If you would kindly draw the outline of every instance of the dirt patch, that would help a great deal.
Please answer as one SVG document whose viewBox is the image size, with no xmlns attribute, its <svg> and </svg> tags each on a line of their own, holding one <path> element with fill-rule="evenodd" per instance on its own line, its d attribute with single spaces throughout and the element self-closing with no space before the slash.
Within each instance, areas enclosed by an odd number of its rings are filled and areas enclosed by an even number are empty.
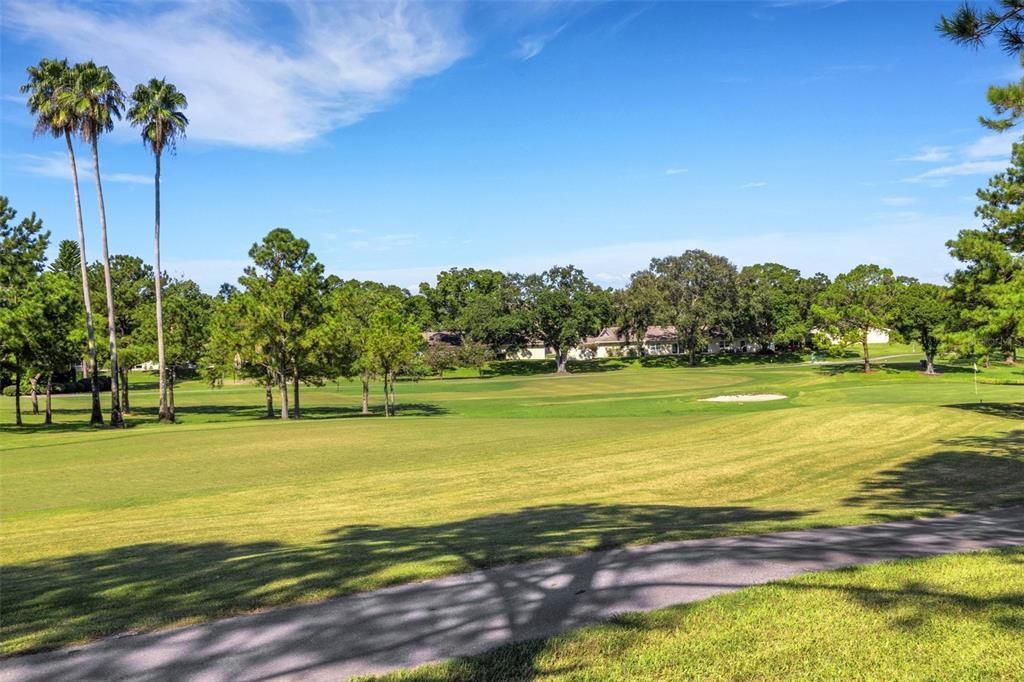
<svg viewBox="0 0 1024 682">
<path fill-rule="evenodd" d="M 787 395 L 777 394 L 740 394 L 736 395 L 724 395 L 701 399 L 702 402 L 759 402 L 786 399 Z"/>
</svg>

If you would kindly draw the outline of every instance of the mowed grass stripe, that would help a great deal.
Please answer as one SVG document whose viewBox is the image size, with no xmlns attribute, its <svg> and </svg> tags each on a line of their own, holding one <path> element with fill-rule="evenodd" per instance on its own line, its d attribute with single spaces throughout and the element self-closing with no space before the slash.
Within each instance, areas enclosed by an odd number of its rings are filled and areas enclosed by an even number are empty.
<svg viewBox="0 0 1024 682">
<path fill-rule="evenodd" d="M 560 379 L 539 377 L 424 382 L 399 386 L 400 401 L 428 406 L 434 416 L 348 418 L 358 407 L 358 385 L 305 390 L 302 405 L 312 417 L 292 424 L 260 419 L 262 392 L 255 387 L 213 391 L 196 386 L 178 392 L 183 425 L 141 425 L 119 432 L 67 425 L 62 432 L 3 430 L 2 480 L 4 602 L 3 651 L 10 652 L 304 601 L 487 566 L 616 545 L 901 518 L 1024 501 L 1023 440 L 1011 401 L 1021 399 L 1020 387 L 992 386 L 983 410 L 967 404 L 969 374 L 935 381 L 913 373 L 829 376 L 814 368 L 770 369 L 732 367 L 723 369 L 625 370 Z M 710 394 L 748 392 L 752 388 L 793 396 L 777 403 L 716 405 L 696 401 Z M 152 411 L 155 393 L 138 391 L 133 402 L 139 412 Z M 79 410 L 85 399 L 63 396 L 58 404 Z M 58 420 L 87 418 L 87 412 L 58 413 Z"/>
</svg>

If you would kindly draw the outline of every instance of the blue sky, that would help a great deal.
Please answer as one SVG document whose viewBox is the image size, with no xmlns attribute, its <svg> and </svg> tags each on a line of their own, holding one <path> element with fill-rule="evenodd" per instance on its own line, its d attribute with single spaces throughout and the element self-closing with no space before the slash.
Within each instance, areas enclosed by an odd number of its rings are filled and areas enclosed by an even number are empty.
<svg viewBox="0 0 1024 682">
<path fill-rule="evenodd" d="M 453 265 L 529 272 L 571 261 L 602 284 L 619 286 L 651 259 L 698 246 L 728 256 L 739 265 L 771 260 L 832 275 L 863 262 L 875 262 L 936 282 L 954 267 L 942 243 L 974 222 L 974 190 L 1006 164 L 1012 137 L 989 134 L 977 124 L 988 85 L 1020 77 L 1016 62 L 993 47 L 978 51 L 956 47 L 935 34 L 934 22 L 958 2 L 589 3 L 349 4 L 327 2 L 65 3 L 48 0 L 5 0 L 2 18 L 2 191 L 22 213 L 37 211 L 57 240 L 75 237 L 73 206 L 63 142 L 34 136 L 19 90 L 26 66 L 50 55 L 109 64 L 126 90 L 150 76 L 166 76 L 189 96 L 192 125 L 177 155 L 164 161 L 163 244 L 166 270 L 194 278 L 209 290 L 240 275 L 249 246 L 273 227 L 286 226 L 307 239 L 331 273 L 414 286 Z M 152 160 L 133 129 L 123 123 L 100 145 L 112 252 L 152 257 Z M 99 257 L 98 224 L 88 151 L 82 148 L 80 170 L 90 259 Z"/>
</svg>

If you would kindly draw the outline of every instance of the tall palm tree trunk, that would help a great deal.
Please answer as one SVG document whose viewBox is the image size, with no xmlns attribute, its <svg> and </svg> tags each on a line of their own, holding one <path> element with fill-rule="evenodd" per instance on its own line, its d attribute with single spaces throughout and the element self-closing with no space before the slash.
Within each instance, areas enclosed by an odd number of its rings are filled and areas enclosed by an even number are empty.
<svg viewBox="0 0 1024 682">
<path fill-rule="evenodd" d="M 155 291 L 159 383 L 159 403 L 158 418 L 160 422 L 168 422 L 173 421 L 173 415 L 168 410 L 166 372 L 162 311 L 162 276 L 160 254 L 160 189 L 161 157 L 157 153 L 156 158 L 155 183 Z"/>
<path fill-rule="evenodd" d="M 86 319 L 88 350 L 91 367 L 89 371 L 91 382 L 91 409 L 90 424 L 103 424 L 103 420 L 96 374 L 98 367 L 97 362 L 94 327 L 91 303 L 91 297 L 88 280 L 84 227 L 80 197 L 76 162 L 70 131 L 65 131 L 65 136 L 72 176 L 79 243 L 80 270 Z"/>
<path fill-rule="evenodd" d="M 115 320 L 115 313 L 110 266 L 104 198 L 101 181 L 98 153 L 98 145 L 97 136 L 93 136 L 91 147 L 94 167 L 102 240 L 102 250 L 109 336 L 109 345 L 111 382 L 111 402 L 110 425 L 116 427 L 124 426 L 120 402 L 120 377 L 118 362 Z"/>
</svg>

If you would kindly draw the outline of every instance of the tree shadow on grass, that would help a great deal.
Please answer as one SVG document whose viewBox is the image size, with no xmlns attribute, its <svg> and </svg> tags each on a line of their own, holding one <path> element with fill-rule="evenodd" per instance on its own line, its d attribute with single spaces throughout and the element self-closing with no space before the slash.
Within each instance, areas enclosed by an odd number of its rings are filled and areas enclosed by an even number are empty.
<svg viewBox="0 0 1024 682">
<path fill-rule="evenodd" d="M 275 541 L 242 543 L 150 543 L 4 566 L 4 641 L 25 640 L 21 647 L 50 648 L 73 641 L 127 631 L 151 629 L 186 619 L 205 619 L 316 598 L 320 599 L 436 575 L 644 542 L 734 534 L 755 523 L 794 521 L 801 512 L 755 510 L 747 507 L 694 507 L 637 505 L 564 504 L 532 508 L 431 525 L 390 527 L 362 525 L 338 527 L 313 544 L 291 545 Z"/>
<path fill-rule="evenodd" d="M 543 360 L 513 360 L 493 361 L 480 371 L 480 376 L 484 378 L 507 376 L 526 376 L 555 375 L 556 363 L 551 359 Z M 631 360 L 616 358 L 600 358 L 588 360 L 569 360 L 567 367 L 569 374 L 579 374 L 598 373 L 621 370 L 629 366 Z"/>
<path fill-rule="evenodd" d="M 687 356 L 679 355 L 648 355 L 637 358 L 637 360 L 642 367 L 647 368 L 672 369 L 679 368 L 690 367 Z"/>
<path fill-rule="evenodd" d="M 700 364 L 708 366 L 739 366 L 781 364 L 792 364 L 804 361 L 804 357 L 795 352 L 755 353 L 720 353 L 703 355 Z"/>
<path fill-rule="evenodd" d="M 656 654 L 659 647 L 688 631 L 686 622 L 701 605 L 685 604 L 651 614 L 625 614 L 597 627 L 592 640 L 585 631 L 566 640 L 534 639 L 505 645 L 479 656 L 460 658 L 438 666 L 428 666 L 405 673 L 401 679 L 410 682 L 470 682 L 486 680 L 529 680 L 544 676 L 578 673 L 585 679 L 600 672 L 600 659 L 621 658 L 651 647 Z M 950 590 L 938 574 L 939 585 L 929 580 L 905 580 L 891 586 L 869 586 L 858 580 L 861 569 L 842 569 L 813 579 L 776 582 L 771 589 L 800 594 L 789 608 L 795 610 L 827 609 L 835 595 L 848 600 L 867 610 L 888 616 L 888 626 L 900 635 L 939 623 L 947 627 L 971 627 L 975 623 L 1014 633 L 1024 633 L 1024 592 L 1010 588 L 992 596 L 981 596 Z M 720 628 L 747 627 L 742 621 L 748 617 L 743 606 L 756 608 L 771 598 L 773 609 L 787 609 L 787 604 L 774 594 L 768 593 L 733 609 L 719 621 Z M 992 561 L 1011 568 L 1024 563 L 1024 548 L 1012 548 L 992 551 Z M 776 638 L 786 638 L 787 630 L 757 632 L 755 636 L 769 644 Z M 844 637 L 863 637 L 853 628 L 847 632 L 832 632 L 832 638 L 838 647 Z M 771 676 L 773 671 L 763 668 L 747 674 Z M 700 664 L 689 668 L 690 675 L 699 676 Z M 707 670 L 718 669 L 720 661 L 713 660 Z M 591 650 L 601 658 L 593 662 L 588 654 Z M 878 637 L 889 638 L 892 634 L 880 632 Z M 907 572 L 913 572 L 916 564 L 910 564 Z M 556 663 L 539 664 L 545 658 Z"/>
<path fill-rule="evenodd" d="M 992 402 L 980 402 L 976 403 L 965 403 L 944 405 L 944 407 L 970 411 L 986 415 L 1011 419 L 1024 419 L 1024 403 Z"/>
<path fill-rule="evenodd" d="M 857 494 L 843 501 L 847 504 L 899 511 L 953 512 L 1024 503 L 1024 430 L 1014 430 L 995 436 L 970 436 L 942 441 L 945 449 L 908 462 L 898 467 L 883 471 L 862 483 Z M 882 518 L 893 517 L 883 511 L 874 516 Z"/>
<path fill-rule="evenodd" d="M 519 376 L 532 376 L 550 374 L 555 373 L 556 363 L 552 360 L 503 360 L 490 362 L 487 366 L 482 369 L 481 374 L 484 377 Z"/>
<path fill-rule="evenodd" d="M 815 365 L 815 371 L 820 374 L 827 376 L 837 376 L 851 374 L 865 374 L 862 362 L 853 362 L 849 363 L 840 363 Z M 901 371 L 892 365 L 872 363 L 870 374 L 875 375 L 881 374 L 886 375 L 892 375 L 897 374 Z"/>
<path fill-rule="evenodd" d="M 839 528 L 826 531 L 715 539 L 567 556 L 584 550 L 661 539 L 735 535 L 753 528 L 780 528 L 800 520 L 802 512 L 756 510 L 748 507 L 701 507 L 578 504 L 545 506 L 426 526 L 346 526 L 330 532 L 313 545 L 289 545 L 278 542 L 145 544 L 5 567 L 5 639 L 38 648 L 131 629 L 149 629 L 181 619 L 202 620 L 232 612 L 336 596 L 390 582 L 403 584 L 424 576 L 488 568 L 465 577 L 399 586 L 308 607 L 300 613 L 286 608 L 173 633 L 109 640 L 94 651 L 39 659 L 38 675 L 14 672 L 14 678 L 161 679 L 207 675 L 229 664 L 236 677 L 259 679 L 300 674 L 330 665 L 335 675 L 412 665 L 431 658 L 481 653 L 499 643 L 547 636 L 633 610 L 649 596 L 670 593 L 675 601 L 705 597 L 746 586 L 751 571 L 778 571 L 779 576 L 904 556 L 926 556 L 958 550 L 965 542 L 990 541 L 1024 544 L 1019 514 L 990 515 L 985 523 L 946 518 L 929 521 L 924 539 L 919 524 L 896 524 L 882 528 Z M 516 668 L 529 672 L 542 647 L 524 649 Z M 537 562 L 490 567 L 508 562 L 544 558 Z"/>
<path fill-rule="evenodd" d="M 0 422 L 0 434 L 28 435 L 50 433 L 65 433 L 91 431 L 102 431 L 110 428 L 108 423 L 104 426 L 92 426 L 81 416 L 90 414 L 89 408 L 54 409 L 54 423 L 50 425 L 38 423 L 28 423 L 19 427 L 12 423 Z M 175 408 L 176 422 L 184 424 L 197 420 L 203 422 L 261 420 L 267 420 L 265 407 L 250 405 L 182 405 Z M 383 407 L 372 407 L 369 415 L 362 414 L 360 407 L 315 405 L 301 407 L 301 420 L 318 420 L 384 417 Z M 398 417 L 440 416 L 450 414 L 450 409 L 433 403 L 413 402 L 404 403 L 399 401 L 396 407 Z M 129 429 L 138 425 L 157 422 L 159 409 L 154 406 L 134 408 L 132 413 L 125 417 L 125 427 Z M 78 415 L 73 422 L 61 421 L 69 415 Z M 275 411 L 275 419 L 279 418 L 279 412 Z"/>
<path fill-rule="evenodd" d="M 186 424 L 191 416 L 221 416 L 241 420 L 252 420 L 267 419 L 265 406 L 247 405 L 187 405 L 175 407 L 176 420 Z M 347 406 L 303 405 L 300 410 L 301 420 L 307 419 L 314 420 L 352 418 L 383 416 L 383 407 L 372 407 L 369 415 L 362 414 L 360 406 Z M 404 403 L 399 401 L 396 407 L 398 416 L 437 416 L 451 413 L 447 408 L 431 403 Z M 155 420 L 157 416 L 157 407 L 146 407 L 137 410 L 137 414 L 146 416 L 149 420 Z M 279 419 L 280 413 L 276 407 L 274 419 Z M 203 421 L 217 421 L 207 419 Z"/>
<path fill-rule="evenodd" d="M 835 584 L 789 584 L 785 587 L 797 589 L 834 590 L 865 608 L 895 614 L 890 621 L 890 627 L 899 630 L 915 630 L 936 619 L 947 618 L 961 621 L 966 618 L 991 622 L 998 627 L 1024 632 L 1024 593 L 1017 591 L 986 597 L 982 597 L 944 590 L 918 580 L 910 580 L 897 587 L 871 587 L 839 583 Z M 1023 556 L 1020 549 L 998 551 L 999 560 L 1008 564 L 1020 564 Z M 1019 610 L 1018 616 L 1007 617 L 1006 609 Z"/>
</svg>

